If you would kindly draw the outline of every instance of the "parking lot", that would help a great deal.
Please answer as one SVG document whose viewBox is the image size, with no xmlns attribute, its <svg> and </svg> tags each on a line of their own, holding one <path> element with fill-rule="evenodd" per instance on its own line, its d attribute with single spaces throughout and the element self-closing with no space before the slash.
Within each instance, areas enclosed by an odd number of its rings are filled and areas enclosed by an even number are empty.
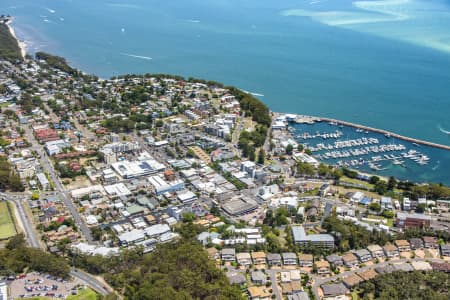
<svg viewBox="0 0 450 300">
<path fill-rule="evenodd" d="M 76 279 L 68 281 L 53 277 L 49 275 L 36 273 L 30 273 L 25 275 L 20 276 L 9 283 L 10 291 L 12 299 L 44 296 L 54 298 L 61 298 L 63 299 L 70 295 L 77 293 L 77 287 L 82 286 L 82 282 Z"/>
</svg>

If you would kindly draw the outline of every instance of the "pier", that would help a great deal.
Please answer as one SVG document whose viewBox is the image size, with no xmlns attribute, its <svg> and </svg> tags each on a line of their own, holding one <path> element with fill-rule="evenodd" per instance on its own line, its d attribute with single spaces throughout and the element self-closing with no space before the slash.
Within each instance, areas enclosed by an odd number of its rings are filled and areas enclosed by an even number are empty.
<svg viewBox="0 0 450 300">
<path fill-rule="evenodd" d="M 422 140 L 404 136 L 385 130 L 371 127 L 353 123 L 339 120 L 325 117 L 321 117 L 307 116 L 301 115 L 303 116 L 298 116 L 295 120 L 296 123 L 308 123 L 310 124 L 316 122 L 328 122 L 335 125 L 342 125 L 352 127 L 358 129 L 365 130 L 382 134 L 409 142 L 423 145 L 437 148 L 446 150 L 450 150 L 450 146 L 440 144 Z"/>
</svg>

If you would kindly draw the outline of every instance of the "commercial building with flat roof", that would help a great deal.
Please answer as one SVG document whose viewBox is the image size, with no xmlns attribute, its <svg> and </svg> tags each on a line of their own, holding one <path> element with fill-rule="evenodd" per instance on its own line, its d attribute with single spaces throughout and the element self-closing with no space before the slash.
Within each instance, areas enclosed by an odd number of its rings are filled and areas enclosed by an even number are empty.
<svg viewBox="0 0 450 300">
<path fill-rule="evenodd" d="M 253 211 L 258 207 L 256 201 L 255 201 L 251 199 L 244 199 L 240 197 L 239 198 L 235 198 L 228 201 L 222 205 L 222 209 L 229 214 L 233 216 L 237 216 L 242 215 L 249 213 Z"/>
<path fill-rule="evenodd" d="M 316 247 L 330 249 L 334 248 L 334 237 L 329 234 L 315 234 L 307 235 L 303 227 L 301 226 L 292 226 L 292 230 L 294 242 L 302 247 L 307 247 L 308 245 L 312 245 Z"/>
<path fill-rule="evenodd" d="M 179 180 L 178 180 L 167 182 L 161 177 L 159 176 L 152 176 L 148 178 L 148 180 L 152 186 L 157 196 L 165 193 L 168 192 L 173 192 L 183 190 L 185 186 L 183 181 Z"/>
<path fill-rule="evenodd" d="M 399 212 L 397 214 L 396 222 L 396 226 L 400 228 L 426 228 L 430 227 L 431 219 L 431 217 L 423 214 L 416 214 L 418 213 L 411 214 Z"/>
<path fill-rule="evenodd" d="M 164 165 L 152 159 L 148 159 L 141 161 L 128 161 L 128 160 L 116 162 L 111 164 L 111 166 L 116 173 L 118 173 L 121 177 L 126 179 L 131 178 L 154 174 L 161 171 L 164 171 L 165 167 Z"/>
</svg>

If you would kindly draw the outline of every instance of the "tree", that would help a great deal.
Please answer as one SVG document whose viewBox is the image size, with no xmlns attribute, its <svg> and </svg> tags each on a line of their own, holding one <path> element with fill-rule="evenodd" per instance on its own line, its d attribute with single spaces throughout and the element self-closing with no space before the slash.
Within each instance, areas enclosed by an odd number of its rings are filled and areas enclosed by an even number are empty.
<svg viewBox="0 0 450 300">
<path fill-rule="evenodd" d="M 301 152 L 304 150 L 304 146 L 302 144 L 298 144 L 297 149 L 300 153 Z"/>
<path fill-rule="evenodd" d="M 255 149 L 252 145 L 249 150 L 249 155 L 248 153 L 249 158 L 251 161 L 255 161 L 256 159 Z"/>
<path fill-rule="evenodd" d="M 385 218 L 392 219 L 394 216 L 394 212 L 393 212 L 389 210 L 384 210 L 382 214 Z"/>
<path fill-rule="evenodd" d="M 385 181 L 384 180 L 380 180 L 375 184 L 374 189 L 374 191 L 380 195 L 384 195 L 387 191 L 387 185 Z"/>
<path fill-rule="evenodd" d="M 330 167 L 322 163 L 320 163 L 318 167 L 317 171 L 320 176 L 327 176 L 330 172 L 331 171 Z"/>
<path fill-rule="evenodd" d="M 422 203 L 420 204 L 418 204 L 415 210 L 416 213 L 424 213 L 427 207 L 426 204 Z"/>
<path fill-rule="evenodd" d="M 258 156 L 258 163 L 262 165 L 264 164 L 265 160 L 265 153 L 264 149 L 261 148 L 259 151 Z"/>
<path fill-rule="evenodd" d="M 375 184 L 381 179 L 377 176 L 371 176 L 369 180 L 369 183 L 374 184 Z"/>
<path fill-rule="evenodd" d="M 392 176 L 390 176 L 388 180 L 387 186 L 387 190 L 391 191 L 394 190 L 394 189 L 397 185 L 397 180 Z"/>
<path fill-rule="evenodd" d="M 292 144 L 288 144 L 285 150 L 286 150 L 286 154 L 288 155 L 292 155 L 293 151 L 293 146 Z"/>
<path fill-rule="evenodd" d="M 183 213 L 182 217 L 182 221 L 186 223 L 191 223 L 196 219 L 196 215 L 195 214 L 190 212 L 185 212 L 187 213 Z"/>
<path fill-rule="evenodd" d="M 381 206 L 380 204 L 376 202 L 373 202 L 369 204 L 369 209 L 376 212 L 380 212 L 381 210 Z"/>
<path fill-rule="evenodd" d="M 313 166 L 305 162 L 298 162 L 297 165 L 297 173 L 301 175 L 310 175 L 308 176 L 314 175 L 315 171 Z"/>
</svg>

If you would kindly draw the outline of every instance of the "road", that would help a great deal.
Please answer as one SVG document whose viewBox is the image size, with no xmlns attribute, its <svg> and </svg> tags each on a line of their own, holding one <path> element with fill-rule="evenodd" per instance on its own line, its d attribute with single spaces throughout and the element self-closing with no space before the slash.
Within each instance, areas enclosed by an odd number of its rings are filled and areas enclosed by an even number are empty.
<svg viewBox="0 0 450 300">
<path fill-rule="evenodd" d="M 84 222 L 70 198 L 67 191 L 61 182 L 59 177 L 56 173 L 54 168 L 52 165 L 50 160 L 45 152 L 42 147 L 35 139 L 31 130 L 28 126 L 22 126 L 25 132 L 26 139 L 32 144 L 32 149 L 37 153 L 40 158 L 41 165 L 43 168 L 49 175 L 54 185 L 54 187 L 57 192 L 61 197 L 66 207 L 70 213 L 73 217 L 76 225 L 81 231 L 84 237 L 89 244 L 95 244 L 95 243 L 90 230 Z"/>
<path fill-rule="evenodd" d="M 40 242 L 40 240 L 36 232 L 33 227 L 33 222 L 30 218 L 26 211 L 24 205 L 24 201 L 30 196 L 23 193 L 0 193 L 0 196 L 6 200 L 10 201 L 14 204 L 15 208 L 16 215 L 21 219 L 17 220 L 23 229 L 24 231 L 25 237 L 31 247 L 38 248 L 43 248 L 43 246 Z"/>
<path fill-rule="evenodd" d="M 277 300 L 283 300 L 283 298 L 277 285 L 277 272 L 280 272 L 280 270 L 272 269 L 266 271 L 269 273 L 269 274 L 272 285 L 272 289 L 274 294 L 275 294 Z"/>
<path fill-rule="evenodd" d="M 32 226 L 33 222 L 30 219 L 24 208 L 23 203 L 23 199 L 16 199 L 18 200 L 13 200 L 13 202 L 19 215 L 20 216 L 22 225 L 25 232 L 26 237 L 31 247 L 38 248 L 43 248 L 42 244 L 41 244 L 37 235 L 36 232 Z"/>
<path fill-rule="evenodd" d="M 91 275 L 87 273 L 77 269 L 73 268 L 70 272 L 70 275 L 84 282 L 93 289 L 100 294 L 105 295 L 114 291 L 108 285 L 104 283 L 99 281 L 98 279 Z"/>
</svg>

